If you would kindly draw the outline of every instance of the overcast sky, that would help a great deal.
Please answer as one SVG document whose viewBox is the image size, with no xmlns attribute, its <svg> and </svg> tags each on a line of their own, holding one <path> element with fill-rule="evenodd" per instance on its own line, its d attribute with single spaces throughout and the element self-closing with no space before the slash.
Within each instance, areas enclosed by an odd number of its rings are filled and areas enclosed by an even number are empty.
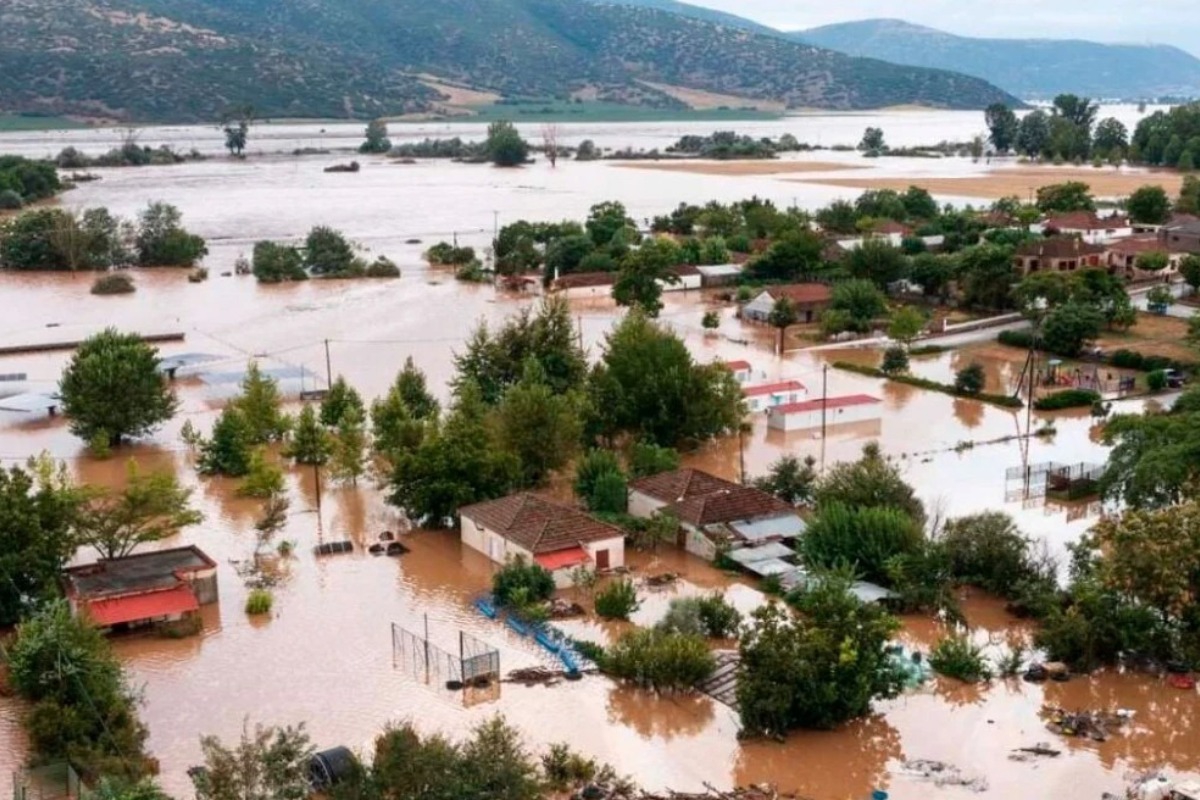
<svg viewBox="0 0 1200 800">
<path fill-rule="evenodd" d="M 808 28 L 831 23 L 870 18 L 898 18 L 968 36 L 1001 37 L 1079 38 L 1106 42 L 1169 43 L 1200 54 L 1200 40 L 1195 33 L 1200 26 L 1200 3 L 1195 0 L 1039 0 L 1006 0 L 1002 3 L 962 0 L 840 0 L 820 2 L 816 0 L 684 0 L 690 3 L 734 13 L 785 30 Z"/>
</svg>

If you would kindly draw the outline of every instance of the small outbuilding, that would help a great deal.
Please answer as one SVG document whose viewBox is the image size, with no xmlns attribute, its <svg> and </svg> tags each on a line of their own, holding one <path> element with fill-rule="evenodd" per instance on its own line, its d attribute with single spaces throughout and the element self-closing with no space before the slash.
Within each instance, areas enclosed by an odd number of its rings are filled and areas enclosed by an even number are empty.
<svg viewBox="0 0 1200 800">
<path fill-rule="evenodd" d="M 738 383 L 743 385 L 749 382 L 753 377 L 753 368 L 750 362 L 743 360 L 725 361 L 725 365 L 733 374 L 735 379 Z"/>
<path fill-rule="evenodd" d="M 767 322 L 776 302 L 782 298 L 786 298 L 791 302 L 801 323 L 814 323 L 823 311 L 827 309 L 832 301 L 832 290 L 828 285 L 817 283 L 805 283 L 768 287 L 742 307 L 741 314 L 744 319 L 757 322 Z"/>
<path fill-rule="evenodd" d="M 99 627 L 110 629 L 128 629 L 166 622 L 176 622 L 197 613 L 201 606 L 218 602 L 217 563 L 197 547 L 189 546 L 139 554 L 68 568 L 65 572 L 66 596 L 74 614 L 87 616 Z"/>
<path fill-rule="evenodd" d="M 767 410 L 779 406 L 800 403 L 807 397 L 807 388 L 797 380 L 789 380 L 770 384 L 743 387 L 743 396 L 750 412 L 755 413 Z"/>
<path fill-rule="evenodd" d="M 832 425 L 876 420 L 881 416 L 882 403 L 880 399 L 864 394 L 859 394 L 778 405 L 767 409 L 769 427 L 776 430 L 789 431 L 812 429 Z"/>
<path fill-rule="evenodd" d="M 579 509 L 551 502 L 527 492 L 460 508 L 462 542 L 500 565 L 518 557 L 540 565 L 552 573 L 559 587 L 572 585 L 571 571 L 586 564 L 600 571 L 624 567 L 625 538 L 623 530 L 599 521 Z"/>
</svg>

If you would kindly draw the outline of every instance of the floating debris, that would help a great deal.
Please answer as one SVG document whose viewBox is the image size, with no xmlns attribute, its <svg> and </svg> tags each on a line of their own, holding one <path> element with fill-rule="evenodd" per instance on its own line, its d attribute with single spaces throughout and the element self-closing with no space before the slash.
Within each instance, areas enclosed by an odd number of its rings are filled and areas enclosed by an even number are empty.
<svg viewBox="0 0 1200 800">
<path fill-rule="evenodd" d="M 565 619 L 581 617 L 586 615 L 586 610 L 577 603 L 570 602 L 560 598 L 556 598 L 551 601 L 548 611 L 551 619 Z"/>
<path fill-rule="evenodd" d="M 660 588 L 670 586 L 676 583 L 680 577 L 678 574 L 669 572 L 660 574 L 648 576 L 645 580 L 645 584 L 649 587 L 654 588 Z"/>
<path fill-rule="evenodd" d="M 1090 739 L 1099 742 L 1104 742 L 1115 732 L 1126 726 L 1133 717 L 1133 712 L 1128 710 L 1119 710 L 1115 712 L 1098 712 L 1092 711 L 1068 712 L 1061 708 L 1043 707 L 1042 716 L 1047 719 L 1047 729 L 1058 735 Z"/>
<path fill-rule="evenodd" d="M 985 778 L 968 776 L 955 766 L 939 761 L 924 759 L 915 759 L 903 763 L 901 770 L 908 775 L 929 780 L 939 787 L 952 786 L 960 786 L 975 792 L 985 792 L 988 788 L 988 784 Z"/>
<path fill-rule="evenodd" d="M 1041 757 L 1056 757 L 1061 755 L 1061 750 L 1053 748 L 1048 743 L 1039 743 L 1033 746 L 1017 748 L 1010 753 L 1009 760 L 1022 762 L 1031 760 Z"/>
</svg>

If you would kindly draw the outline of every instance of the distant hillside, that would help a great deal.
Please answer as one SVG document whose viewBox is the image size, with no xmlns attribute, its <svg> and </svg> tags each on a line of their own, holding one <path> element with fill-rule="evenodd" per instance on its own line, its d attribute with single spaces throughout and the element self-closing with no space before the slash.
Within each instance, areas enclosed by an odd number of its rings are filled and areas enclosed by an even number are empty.
<svg viewBox="0 0 1200 800">
<path fill-rule="evenodd" d="M 881 19 L 831 25 L 790 34 L 796 40 L 854 55 L 885 60 L 908 65 L 961 71 L 984 79 L 1024 99 L 1046 98 L 1065 92 L 1100 98 L 1148 98 L 1162 96 L 1200 96 L 1200 60 L 1177 48 L 1163 45 L 1113 45 L 1074 40 L 1008 39 L 982 39 L 962 37 L 897 20 Z"/>
<path fill-rule="evenodd" d="M 677 108 L 698 92 L 728 97 L 732 106 L 765 100 L 793 107 L 858 109 L 910 103 L 949 108 L 981 108 L 994 101 L 1014 99 L 982 80 L 946 71 L 898 67 L 653 9 L 559 0 L 45 0 L 0 0 L 0 110 L 154 121 L 212 120 L 230 104 L 251 102 L 262 116 L 362 118 L 439 109 L 443 104 L 464 102 L 456 86 L 510 98 L 580 98 Z"/>
</svg>

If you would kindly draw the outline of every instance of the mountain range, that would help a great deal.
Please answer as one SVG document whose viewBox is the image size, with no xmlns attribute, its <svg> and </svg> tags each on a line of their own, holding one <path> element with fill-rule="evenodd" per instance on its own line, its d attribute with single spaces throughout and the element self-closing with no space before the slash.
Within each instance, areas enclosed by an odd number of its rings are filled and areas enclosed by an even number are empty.
<svg viewBox="0 0 1200 800">
<path fill-rule="evenodd" d="M 1200 95 L 1200 60 L 1177 47 L 1162 45 L 1106 44 L 1076 40 L 967 38 L 898 20 L 880 19 L 830 25 L 790 34 L 796 40 L 858 56 L 875 58 L 906 65 L 955 70 L 984 79 L 1026 99 L 1045 99 L 1064 92 L 1099 98 L 1144 98 Z"/>
<path fill-rule="evenodd" d="M 230 105 L 251 103 L 263 117 L 361 118 L 443 110 L 448 105 L 503 99 L 591 99 L 681 109 L 702 100 L 719 105 L 861 109 L 907 104 L 969 109 L 1017 99 L 982 80 L 946 70 L 902 66 L 846 55 L 796 41 L 738 18 L 686 7 L 668 0 L 640 0 L 639 7 L 569 0 L 0 0 L 0 111 L 144 121 L 211 121 Z"/>
</svg>

